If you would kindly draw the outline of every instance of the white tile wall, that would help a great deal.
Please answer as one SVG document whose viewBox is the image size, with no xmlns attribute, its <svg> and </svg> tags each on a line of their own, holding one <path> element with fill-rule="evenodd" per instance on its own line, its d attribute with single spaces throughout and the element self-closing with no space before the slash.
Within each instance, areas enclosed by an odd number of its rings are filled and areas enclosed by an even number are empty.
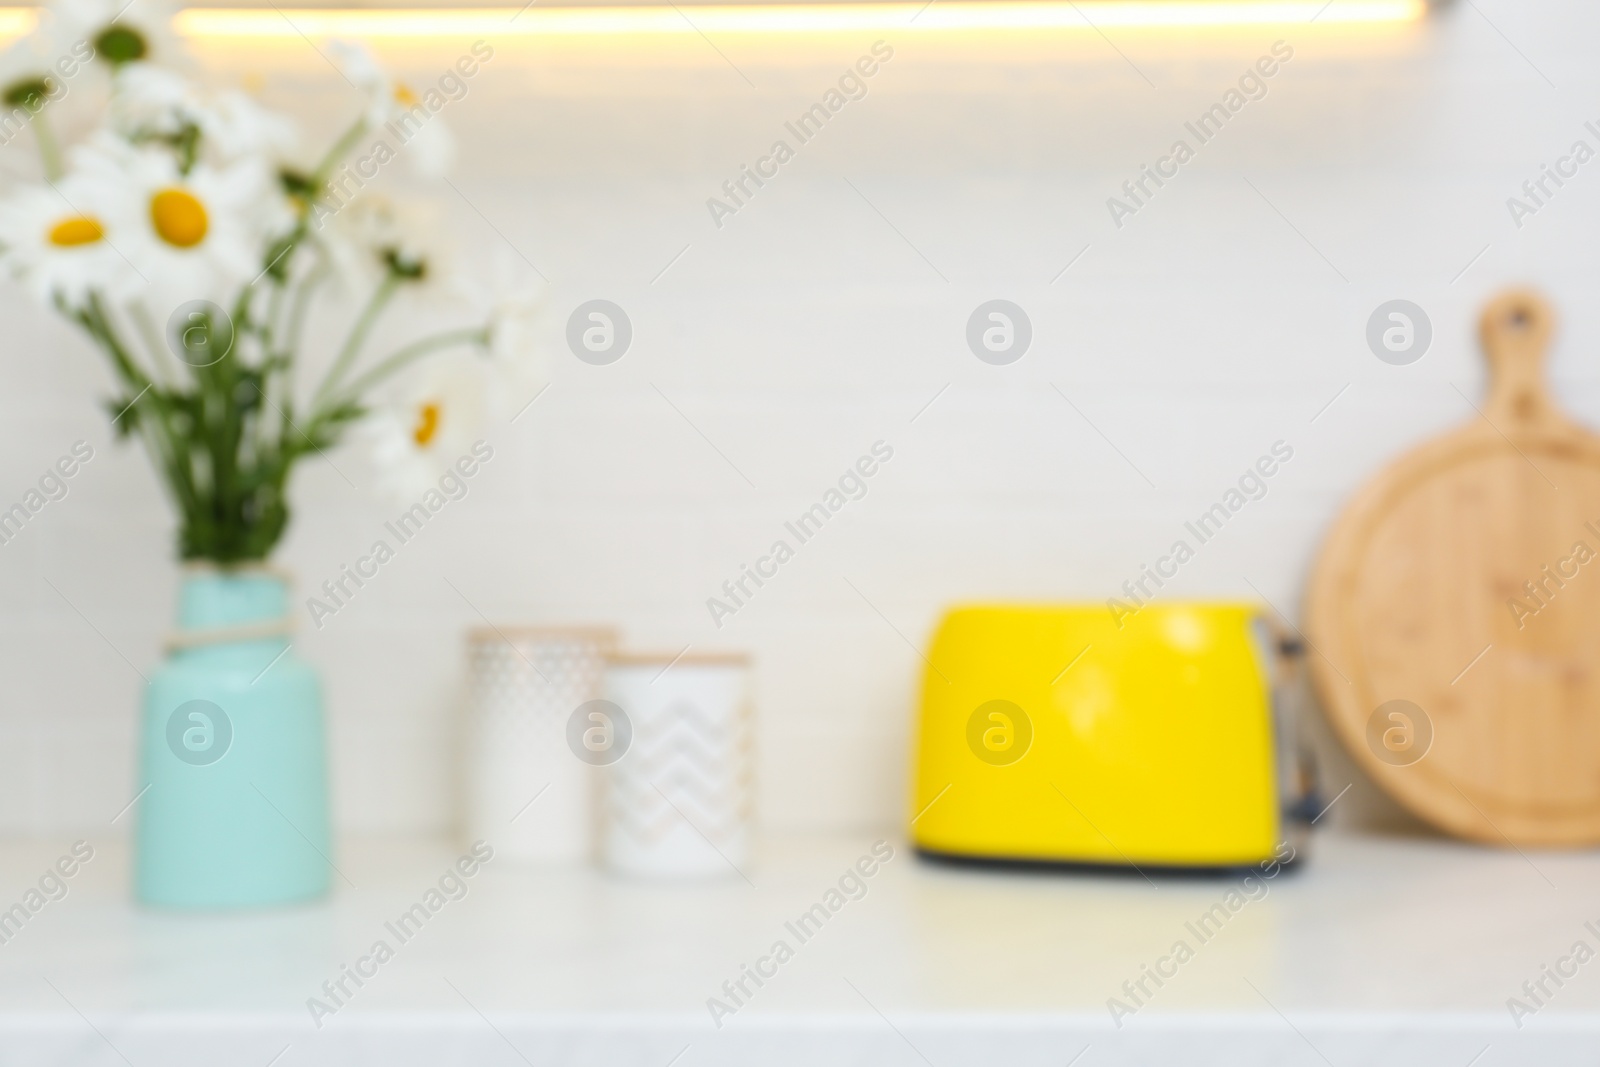
<svg viewBox="0 0 1600 1067">
<path fill-rule="evenodd" d="M 509 240 L 551 279 L 546 335 L 553 386 L 521 422 L 492 429 L 497 458 L 454 505 L 327 626 L 300 641 L 327 678 L 339 823 L 350 830 L 441 831 L 455 819 L 453 755 L 463 630 L 480 610 L 499 621 L 617 621 L 636 645 L 749 647 L 759 659 L 762 816 L 776 826 L 843 827 L 897 819 L 903 802 L 916 653 L 944 604 L 963 597 L 1104 598 L 1277 438 L 1297 450 L 1269 493 L 1185 567 L 1174 594 L 1248 595 L 1252 583 L 1292 614 L 1320 534 L 1344 496 L 1394 452 L 1465 417 L 1483 379 L 1472 323 L 1484 295 L 1515 279 L 1549 290 L 1565 317 L 1551 371 L 1566 404 L 1598 422 L 1600 162 L 1518 231 L 1504 200 L 1600 116 L 1600 12 L 1578 0 L 1476 0 L 1413 30 L 1250 29 L 1200 35 L 1112 34 L 1120 54 L 1091 32 L 1031 39 L 889 35 L 896 56 L 843 113 L 720 231 L 703 201 L 756 156 L 873 41 L 867 36 L 780 42 L 720 39 L 727 63 L 698 37 L 536 46 L 508 41 L 447 116 L 464 148 L 447 217 L 475 261 Z M 68 330 L 6 289 L 0 401 L 0 498 L 9 501 L 79 437 L 99 452 L 71 489 L 0 556 L 0 832 L 59 833 L 103 824 L 132 797 L 136 700 L 174 603 L 170 520 L 142 456 L 109 442 L 97 355 Z M 896 449 L 865 499 L 854 503 L 718 633 L 704 600 L 878 438 Z M 1116 230 L 1103 201 L 1281 36 L 1296 58 L 1152 203 Z M 368 544 L 391 509 L 312 462 L 295 483 L 296 519 L 280 560 L 313 586 Z M 355 105 L 346 86 L 302 43 L 206 55 L 217 80 L 265 75 L 271 99 L 328 129 Z M 625 306 L 636 328 L 632 351 L 610 368 L 579 364 L 560 341 L 567 312 L 601 295 Z M 1397 295 L 1422 303 L 1436 326 L 1432 352 L 1406 369 L 1379 364 L 1362 342 L 1369 311 Z M 1034 348 L 1014 367 L 980 365 L 962 341 L 967 314 L 992 296 L 1015 300 L 1032 316 Z M 441 42 L 390 53 L 413 77 L 441 69 L 459 50 Z M 1333 817 L 1381 823 L 1394 813 L 1360 784 Z M 1355 773 L 1321 734 L 1331 794 Z M 372 472 L 348 453 L 335 460 L 363 488 Z M 16 168 L 21 141 L 0 150 L 0 165 Z"/>
</svg>

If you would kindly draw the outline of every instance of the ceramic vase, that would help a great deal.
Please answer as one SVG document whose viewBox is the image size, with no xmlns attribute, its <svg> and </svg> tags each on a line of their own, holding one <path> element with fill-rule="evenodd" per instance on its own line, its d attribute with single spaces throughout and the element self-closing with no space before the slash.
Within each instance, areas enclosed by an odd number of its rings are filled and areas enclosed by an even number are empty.
<svg viewBox="0 0 1600 1067">
<path fill-rule="evenodd" d="M 285 578 L 263 568 L 223 571 L 191 567 L 179 591 L 178 624 L 167 659 L 149 679 L 143 709 L 135 871 L 136 896 L 147 905 L 187 909 L 224 909 L 287 904 L 323 896 L 330 886 L 332 868 L 323 712 L 318 677 L 291 649 L 288 634 L 289 590 Z"/>
</svg>

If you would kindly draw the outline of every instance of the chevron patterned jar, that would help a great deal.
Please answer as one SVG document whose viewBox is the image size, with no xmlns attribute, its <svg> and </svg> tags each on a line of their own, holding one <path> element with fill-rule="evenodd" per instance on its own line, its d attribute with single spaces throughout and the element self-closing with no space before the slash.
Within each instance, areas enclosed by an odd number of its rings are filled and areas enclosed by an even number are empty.
<svg viewBox="0 0 1600 1067">
<path fill-rule="evenodd" d="M 605 768 L 600 849 L 606 866 L 617 873 L 650 877 L 744 876 L 750 857 L 753 832 L 753 734 L 747 657 L 733 654 L 621 655 L 608 659 L 605 697 L 629 734 L 627 752 Z"/>
</svg>

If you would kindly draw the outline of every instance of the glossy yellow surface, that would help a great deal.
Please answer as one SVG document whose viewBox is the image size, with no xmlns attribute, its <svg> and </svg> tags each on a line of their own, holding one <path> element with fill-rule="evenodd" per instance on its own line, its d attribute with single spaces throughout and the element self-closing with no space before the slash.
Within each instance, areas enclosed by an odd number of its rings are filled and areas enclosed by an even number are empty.
<svg viewBox="0 0 1600 1067">
<path fill-rule="evenodd" d="M 1185 866 L 1248 864 L 1270 856 L 1281 834 L 1266 648 L 1255 631 L 1259 609 L 1246 603 L 1156 603 L 1117 624 L 1106 605 L 984 605 L 957 607 L 947 614 L 934 637 L 925 672 L 915 757 L 911 834 L 916 847 L 936 852 L 983 857 Z"/>
</svg>

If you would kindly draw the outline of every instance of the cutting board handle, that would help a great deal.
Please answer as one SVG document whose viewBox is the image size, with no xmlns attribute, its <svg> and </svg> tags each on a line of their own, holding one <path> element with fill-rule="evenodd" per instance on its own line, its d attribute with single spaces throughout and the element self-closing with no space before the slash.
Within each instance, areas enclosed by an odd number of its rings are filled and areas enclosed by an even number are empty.
<svg viewBox="0 0 1600 1067">
<path fill-rule="evenodd" d="M 1509 290 L 1493 298 L 1484 310 L 1480 322 L 1480 338 L 1491 367 L 1491 382 L 1487 416 L 1498 426 L 1509 424 L 1525 427 L 1560 419 L 1545 389 L 1543 366 L 1546 349 L 1554 328 L 1555 315 L 1548 302 L 1531 290 Z"/>
</svg>

